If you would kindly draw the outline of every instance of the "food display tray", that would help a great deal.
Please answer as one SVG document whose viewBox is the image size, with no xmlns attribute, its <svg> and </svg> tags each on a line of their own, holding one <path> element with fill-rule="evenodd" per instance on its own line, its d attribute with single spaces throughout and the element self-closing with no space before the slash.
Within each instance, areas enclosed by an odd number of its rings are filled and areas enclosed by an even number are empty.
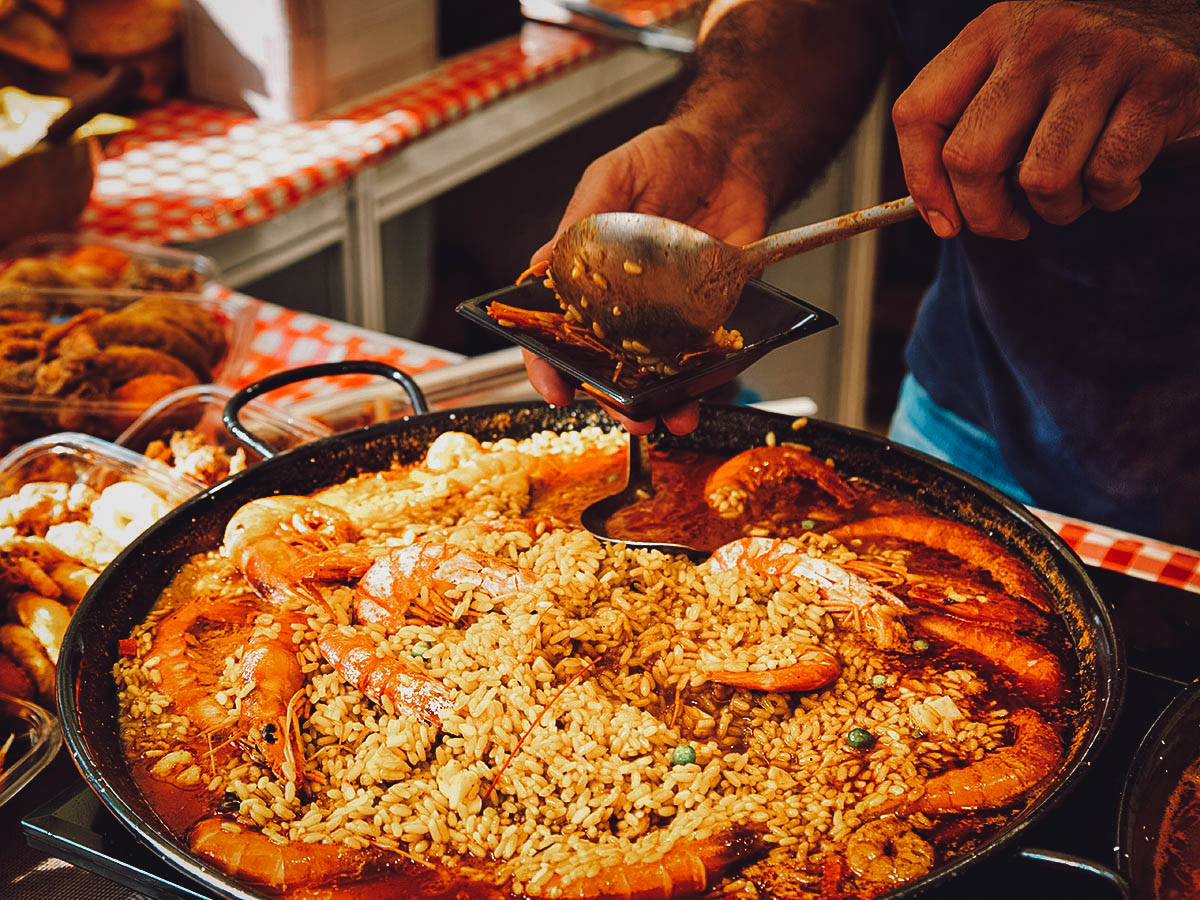
<svg viewBox="0 0 1200 900">
<path fill-rule="evenodd" d="M 684 369 L 676 375 L 649 377 L 637 387 L 620 386 L 613 378 L 614 362 L 610 359 L 594 359 L 572 349 L 552 345 L 515 327 L 503 326 L 486 312 L 489 304 L 495 301 L 534 311 L 559 311 L 558 303 L 552 291 L 535 279 L 463 302 L 456 308 L 460 315 L 547 359 L 552 365 L 593 397 L 632 419 L 647 419 L 697 398 L 732 379 L 772 350 L 836 325 L 838 320 L 831 314 L 758 279 L 750 279 L 725 327 L 742 333 L 743 346 Z"/>
<path fill-rule="evenodd" d="M 82 431 L 109 439 L 116 437 L 147 409 L 149 402 L 125 402 L 108 399 L 85 399 L 57 397 L 0 391 L 0 451 L 28 439 L 63 430 Z M 253 334 L 255 315 L 253 303 L 247 297 L 227 294 L 165 294 L 180 302 L 193 304 L 208 313 L 220 326 L 226 341 L 225 353 L 212 370 L 212 383 L 234 385 L 246 360 Z M 117 290 L 91 291 L 68 289 L 11 288 L 0 290 L 0 310 L 31 308 L 48 317 L 51 322 L 61 322 L 88 307 L 114 311 L 145 297 L 165 295 L 160 292 Z"/>
<path fill-rule="evenodd" d="M 131 257 L 160 267 L 187 270 L 195 273 L 197 284 L 196 292 L 203 293 L 218 286 L 221 280 L 221 272 L 216 262 L 208 256 L 158 245 L 107 238 L 86 237 L 71 233 L 45 233 L 22 238 L 7 245 L 0 252 L 0 274 L 17 259 L 29 258 L 62 260 L 84 247 L 106 247 L 126 253 Z M 164 290 L 156 293 L 170 293 Z"/>
<path fill-rule="evenodd" d="M 0 692 L 0 744 L 7 740 L 10 733 L 15 737 L 5 757 L 6 763 L 0 773 L 0 807 L 5 804 L 40 773 L 55 756 L 62 743 L 62 735 L 56 718 L 40 706 Z"/>
<path fill-rule="evenodd" d="M 240 445 L 223 425 L 222 418 L 225 406 L 236 392 L 230 387 L 208 384 L 183 388 L 154 403 L 114 440 L 117 445 L 142 454 L 153 441 L 167 441 L 173 432 L 186 429 L 195 432 L 207 442 L 233 453 Z M 255 399 L 242 408 L 241 414 L 244 424 L 278 453 L 329 435 L 334 430 L 307 416 L 287 412 L 261 399 Z M 257 462 L 262 457 L 250 448 L 245 448 L 248 461 Z"/>
</svg>

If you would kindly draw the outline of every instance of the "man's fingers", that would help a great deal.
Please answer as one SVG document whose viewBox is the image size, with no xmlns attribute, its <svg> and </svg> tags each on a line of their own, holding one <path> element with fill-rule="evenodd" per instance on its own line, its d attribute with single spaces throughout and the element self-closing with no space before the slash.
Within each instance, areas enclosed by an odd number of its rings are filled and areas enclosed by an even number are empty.
<svg viewBox="0 0 1200 900">
<path fill-rule="evenodd" d="M 960 230 L 962 223 L 950 178 L 943 162 L 943 147 L 959 119 L 991 72 L 995 59 L 975 20 L 922 70 L 894 104 L 892 114 L 907 185 L 925 220 L 939 237 L 951 237 Z"/>
<path fill-rule="evenodd" d="M 967 107 L 943 148 L 942 160 L 950 179 L 959 209 L 966 225 L 972 232 L 983 236 L 1006 239 L 1022 239 L 1028 234 L 1028 221 L 1017 207 L 1011 170 L 1021 157 L 1043 107 L 1040 83 L 1028 75 L 997 68 Z"/>
<path fill-rule="evenodd" d="M 536 250 L 532 255 L 530 259 L 529 265 L 532 266 L 542 261 L 549 261 L 555 240 L 553 237 Z"/>
<path fill-rule="evenodd" d="M 661 418 L 666 427 L 674 434 L 680 435 L 687 434 L 695 430 L 699 424 L 699 406 L 697 402 L 692 402 L 663 414 Z"/>
<path fill-rule="evenodd" d="M 602 408 L 616 421 L 627 429 L 631 434 L 640 435 L 646 435 L 652 433 L 656 428 L 656 419 L 644 420 L 634 420 L 625 416 L 602 401 L 598 401 Z"/>
<path fill-rule="evenodd" d="M 1083 185 L 1083 170 L 1104 128 L 1117 91 L 1115 80 L 1084 77 L 1060 88 L 1051 98 L 1030 142 L 1021 164 L 1018 180 L 1034 211 L 1048 223 L 1062 225 L 1075 221 L 1092 206 Z"/>
<path fill-rule="evenodd" d="M 557 406 L 565 406 L 570 404 L 574 397 L 575 390 L 550 363 L 523 347 L 522 353 L 529 381 L 536 391 L 551 404 Z"/>
<path fill-rule="evenodd" d="M 1120 209 L 1132 202 L 1140 191 L 1140 178 L 1164 147 L 1183 136 L 1195 125 L 1200 109 L 1200 93 L 1193 78 L 1187 86 L 1177 85 L 1169 73 L 1158 72 L 1156 78 L 1135 80 L 1113 107 L 1107 124 L 1084 168 L 1083 181 L 1088 197 L 1099 209 L 1110 211 Z"/>
</svg>

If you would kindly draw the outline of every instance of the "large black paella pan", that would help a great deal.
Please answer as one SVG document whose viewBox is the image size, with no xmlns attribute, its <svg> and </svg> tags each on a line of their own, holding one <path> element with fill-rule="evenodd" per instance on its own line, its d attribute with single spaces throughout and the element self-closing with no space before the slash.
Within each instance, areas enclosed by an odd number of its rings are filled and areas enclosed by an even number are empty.
<svg viewBox="0 0 1200 900">
<path fill-rule="evenodd" d="M 118 731 L 118 701 L 112 673 L 120 642 L 144 618 L 180 566 L 198 551 L 218 548 L 228 520 L 245 502 L 268 495 L 309 493 L 363 473 L 419 460 L 436 437 L 447 430 L 465 431 L 481 439 L 522 438 L 543 430 L 570 431 L 593 425 L 612 426 L 606 414 L 590 403 L 555 409 L 540 403 L 492 406 L 429 414 L 417 403 L 417 415 L 336 435 L 264 461 L 191 499 L 149 529 L 102 573 L 74 616 L 59 662 L 60 715 L 69 751 L 88 782 L 118 819 L 165 860 L 222 896 L 240 898 L 260 896 L 190 853 L 145 799 L 124 759 Z M 982 860 L 1010 850 L 1023 832 L 1066 796 L 1094 759 L 1112 726 L 1124 690 L 1123 652 L 1108 612 L 1075 555 L 1029 511 L 984 484 L 937 461 L 864 432 L 811 420 L 802 436 L 816 456 L 836 460 L 837 471 L 881 485 L 896 496 L 919 503 L 936 515 L 976 527 L 1028 564 L 1050 594 L 1077 662 L 1078 708 L 1061 761 L 1040 797 L 994 836 L 887 896 L 907 896 L 948 880 Z M 763 444 L 769 432 L 788 433 L 792 419 L 747 408 L 706 406 L 697 431 L 685 437 L 660 435 L 660 447 L 700 449 L 728 455 Z"/>
</svg>

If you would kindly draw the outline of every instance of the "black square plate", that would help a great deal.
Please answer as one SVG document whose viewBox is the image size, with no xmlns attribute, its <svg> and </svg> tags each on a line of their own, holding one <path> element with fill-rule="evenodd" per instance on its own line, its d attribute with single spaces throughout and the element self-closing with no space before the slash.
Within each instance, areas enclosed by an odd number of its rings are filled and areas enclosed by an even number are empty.
<svg viewBox="0 0 1200 900">
<path fill-rule="evenodd" d="M 774 349 L 837 324 L 835 316 L 754 278 L 748 282 L 725 328 L 738 330 L 743 336 L 743 347 L 671 376 L 651 377 L 634 389 L 617 385 L 612 378 L 613 362 L 594 360 L 576 350 L 550 345 L 518 329 L 504 326 L 487 314 L 486 308 L 493 300 L 526 309 L 542 311 L 559 311 L 555 294 L 535 278 L 519 286 L 509 287 L 460 303 L 457 313 L 548 360 L 554 367 L 581 385 L 582 389 L 632 419 L 648 419 L 695 398 L 728 381 Z"/>
</svg>

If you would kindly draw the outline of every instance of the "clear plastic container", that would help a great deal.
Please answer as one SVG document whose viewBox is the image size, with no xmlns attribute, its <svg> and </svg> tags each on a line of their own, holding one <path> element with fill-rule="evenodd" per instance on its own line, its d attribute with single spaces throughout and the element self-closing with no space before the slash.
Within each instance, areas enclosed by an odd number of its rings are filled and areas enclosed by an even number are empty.
<svg viewBox="0 0 1200 900">
<path fill-rule="evenodd" d="M 0 770 L 0 806 L 7 802 L 49 764 L 63 742 L 56 718 L 41 707 L 9 695 L 0 693 L 0 747 L 12 736 L 12 741 L 3 757 L 3 764 Z"/>
<path fill-rule="evenodd" d="M 168 441 L 173 432 L 187 429 L 195 432 L 207 442 L 233 453 L 240 445 L 224 427 L 222 418 L 225 406 L 234 393 L 234 389 L 217 385 L 198 385 L 179 390 L 154 403 L 139 418 L 117 437 L 115 443 L 141 453 L 154 441 Z M 240 413 L 241 420 L 255 435 L 263 439 L 278 453 L 332 434 L 332 429 L 303 416 L 289 414 L 261 399 L 256 399 L 247 404 Z M 246 454 L 248 462 L 259 461 L 259 455 L 247 447 Z"/>
<path fill-rule="evenodd" d="M 205 293 L 209 288 L 218 286 L 222 275 L 215 261 L 203 255 L 157 245 L 106 238 L 87 238 L 71 233 L 48 233 L 23 238 L 8 245 L 0 253 L 0 275 L 18 259 L 27 258 L 58 261 L 64 261 L 79 250 L 90 247 L 106 247 L 123 252 L 137 262 L 145 264 L 143 274 L 149 277 L 140 284 L 128 285 L 133 289 L 163 292 Z M 177 279 L 188 282 L 185 290 L 170 286 L 157 277 L 160 273 L 167 275 L 169 280 Z"/>
<path fill-rule="evenodd" d="M 103 395 L 84 399 L 68 396 L 49 396 L 49 389 L 35 395 L 32 385 L 62 376 L 82 384 L 101 382 L 110 363 L 97 354 L 75 354 L 69 370 L 58 358 L 57 345 L 51 346 L 40 336 L 24 350 L 14 345 L 20 355 L 14 356 L 6 351 L 0 362 L 0 451 L 43 435 L 64 430 L 85 432 L 111 440 L 123 431 L 155 401 L 181 387 L 178 381 L 147 385 L 136 400 L 122 400 Z M 254 302 L 237 295 L 192 295 L 126 291 L 88 291 L 45 289 L 17 289 L 0 291 L 0 322 L 29 312 L 57 324 L 86 309 L 99 308 L 111 313 L 135 302 L 160 296 L 200 311 L 219 327 L 225 345 L 223 354 L 211 368 L 188 366 L 196 378 L 219 384 L 235 384 L 246 359 L 254 329 Z M 108 344 L 128 343 L 167 351 L 156 335 L 148 338 L 133 331 L 124 342 L 119 334 L 109 339 Z M 206 350 L 205 342 L 189 337 L 189 348 Z M 159 310 L 143 319 L 152 328 Z M 145 327 L 140 323 L 131 323 L 131 330 Z"/>
<path fill-rule="evenodd" d="M 0 460 L 0 497 L 16 493 L 25 484 L 37 481 L 56 481 L 70 484 L 84 483 L 99 491 L 116 481 L 131 480 L 147 486 L 174 506 L 205 488 L 204 484 L 192 478 L 175 473 L 165 466 L 127 448 L 84 434 L 65 432 L 47 436 L 27 443 L 13 450 Z"/>
</svg>

